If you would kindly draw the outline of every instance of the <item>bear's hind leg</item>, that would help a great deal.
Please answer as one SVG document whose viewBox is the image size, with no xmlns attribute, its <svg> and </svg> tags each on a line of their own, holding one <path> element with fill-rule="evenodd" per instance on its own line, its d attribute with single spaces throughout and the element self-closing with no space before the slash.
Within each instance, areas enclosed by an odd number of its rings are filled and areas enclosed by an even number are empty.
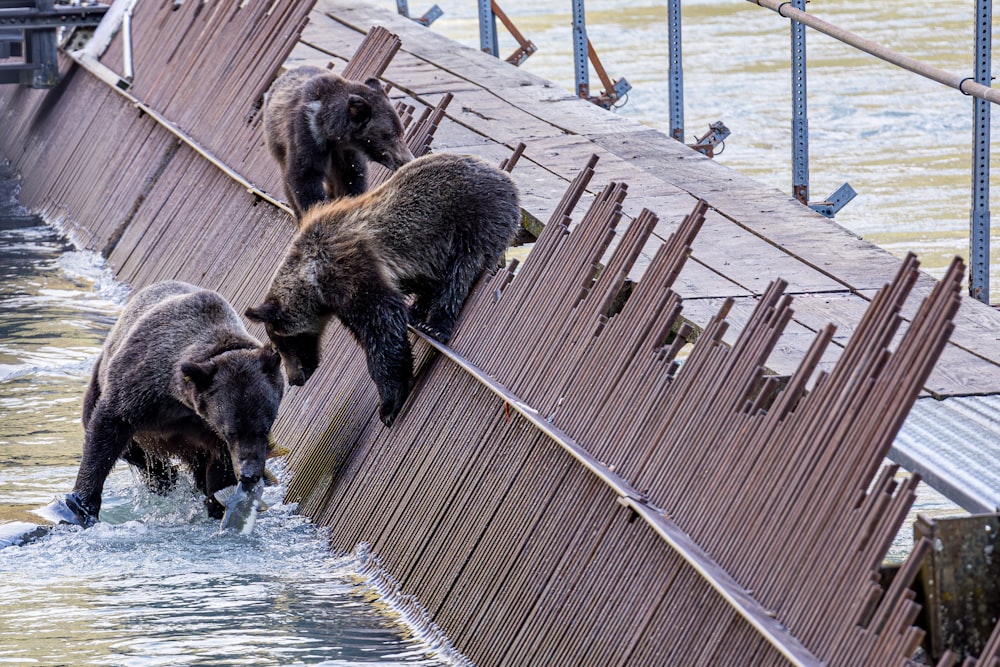
<svg viewBox="0 0 1000 667">
<path fill-rule="evenodd" d="M 121 458 L 138 470 L 144 483 L 149 490 L 163 496 L 174 488 L 177 481 L 178 473 L 176 468 L 167 457 L 158 456 L 149 454 L 133 440 L 127 447 Z"/>
<path fill-rule="evenodd" d="M 473 284 L 482 272 L 484 266 L 492 266 L 483 263 L 481 257 L 471 256 L 463 256 L 456 259 L 436 290 L 428 295 L 419 295 L 418 299 L 425 299 L 429 305 L 426 318 L 421 323 L 415 324 L 417 328 L 443 343 L 447 343 L 450 339 L 460 310 Z"/>
</svg>

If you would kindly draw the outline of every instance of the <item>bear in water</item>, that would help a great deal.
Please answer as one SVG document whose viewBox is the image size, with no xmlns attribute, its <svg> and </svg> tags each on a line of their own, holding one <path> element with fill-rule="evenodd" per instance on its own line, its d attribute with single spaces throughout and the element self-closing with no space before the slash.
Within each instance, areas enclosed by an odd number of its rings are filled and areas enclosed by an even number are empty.
<svg viewBox="0 0 1000 667">
<path fill-rule="evenodd" d="M 391 102 L 377 79 L 371 77 L 362 83 L 348 80 L 326 70 L 310 66 L 303 66 L 288 71 L 276 79 L 265 96 L 264 111 L 264 131 L 266 144 L 281 168 L 287 198 L 299 219 L 313 205 L 327 198 L 359 195 L 366 190 L 368 161 L 372 160 L 394 170 L 414 158 L 404 140 L 402 124 Z"/>
<path fill-rule="evenodd" d="M 246 311 L 247 318 L 265 323 L 268 336 L 281 355 L 288 381 L 291 385 L 303 385 L 318 367 L 320 338 L 330 318 L 336 316 L 349 329 L 366 353 L 368 368 L 381 396 L 380 417 L 387 426 L 395 419 L 410 389 L 413 362 L 407 336 L 408 322 L 445 343 L 450 339 L 455 320 L 473 282 L 485 270 L 497 267 L 521 222 L 517 189 L 508 174 L 473 156 L 433 153 L 402 166 L 386 183 L 360 196 L 319 204 L 307 213 L 270 286 L 263 303 Z M 412 306 L 407 307 L 407 295 L 414 295 Z"/>
<path fill-rule="evenodd" d="M 73 492 L 64 499 L 74 522 L 88 527 L 98 520 L 104 483 L 119 457 L 137 467 L 147 484 L 159 492 L 171 486 L 175 473 L 168 457 L 177 456 L 192 470 L 197 488 L 206 495 L 206 505 L 211 516 L 221 518 L 224 509 L 212 494 L 239 481 L 246 490 L 255 486 L 264 474 L 270 432 L 283 392 L 279 355 L 250 335 L 232 306 L 216 292 L 170 280 L 146 287 L 133 295 L 107 339 L 93 369 L 83 406 L 84 442 L 82 459 Z"/>
</svg>

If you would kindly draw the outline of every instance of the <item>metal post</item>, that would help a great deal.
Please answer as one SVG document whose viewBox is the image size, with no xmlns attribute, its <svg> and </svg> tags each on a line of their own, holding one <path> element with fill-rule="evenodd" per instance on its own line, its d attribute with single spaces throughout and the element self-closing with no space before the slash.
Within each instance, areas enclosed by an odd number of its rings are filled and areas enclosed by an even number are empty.
<svg viewBox="0 0 1000 667">
<path fill-rule="evenodd" d="M 809 199 L 808 141 L 808 126 L 806 92 L 806 45 L 805 26 L 797 21 L 791 19 L 791 72 L 793 116 L 792 123 L 793 195 L 802 203 L 808 205 Z M 805 11 L 805 0 L 791 0 L 791 5 L 801 11 Z"/>
<path fill-rule="evenodd" d="M 492 9 L 492 4 L 491 0 L 478 0 L 479 12 L 480 36 L 481 50 L 494 56 L 498 57 L 499 52 L 498 48 L 496 24 L 495 16 Z"/>
<path fill-rule="evenodd" d="M 584 0 L 573 0 L 573 40 L 577 95 L 582 98 L 589 99 L 589 76 L 588 45 L 585 22 Z"/>
<path fill-rule="evenodd" d="M 682 58 L 681 19 L 681 0 L 668 0 L 668 27 L 669 85 L 670 127 L 670 136 L 678 141 L 683 141 L 684 127 L 683 81 Z"/>
<path fill-rule="evenodd" d="M 989 305 L 990 221 L 989 199 L 990 191 L 989 179 L 990 169 L 990 103 L 978 97 L 974 99 L 972 205 L 970 216 L 969 296 Z M 992 19 L 991 0 L 977 0 L 975 81 L 986 86 L 990 86 L 991 54 L 991 23 Z"/>
</svg>

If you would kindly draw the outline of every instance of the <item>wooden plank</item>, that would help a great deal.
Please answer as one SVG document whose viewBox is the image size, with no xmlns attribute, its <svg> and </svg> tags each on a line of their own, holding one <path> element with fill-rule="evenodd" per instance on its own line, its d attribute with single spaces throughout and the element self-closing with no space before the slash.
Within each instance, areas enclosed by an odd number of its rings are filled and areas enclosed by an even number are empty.
<svg viewBox="0 0 1000 667">
<path fill-rule="evenodd" d="M 703 325 L 710 314 L 705 305 L 711 298 L 732 296 L 750 303 L 746 296 L 759 293 L 778 276 L 789 281 L 789 292 L 830 300 L 821 308 L 816 300 L 803 301 L 801 330 L 784 345 L 792 358 L 808 346 L 806 331 L 815 331 L 821 315 L 840 326 L 839 342 L 855 324 L 869 297 L 894 275 L 900 260 L 798 203 L 793 198 L 699 154 L 662 133 L 577 99 L 571 92 L 470 48 L 458 47 L 449 39 L 381 8 L 338 0 L 319 0 L 302 39 L 331 57 L 349 58 L 371 25 L 384 25 L 404 42 L 383 78 L 421 103 L 431 105 L 446 91 L 455 95 L 435 140 L 435 149 L 474 153 L 493 161 L 503 158 L 519 141 L 526 143 L 526 151 L 513 175 L 521 191 L 523 206 L 541 220 L 547 220 L 564 187 L 592 153 L 601 157 L 588 192 L 594 193 L 610 181 L 626 182 L 630 190 L 622 209 L 627 218 L 647 207 L 661 218 L 654 234 L 664 239 L 698 199 L 705 199 L 713 209 L 676 284 L 683 297 L 704 301 L 686 308 L 692 320 Z M 957 370 L 936 372 L 929 383 L 931 391 L 977 391 L 991 385 L 1000 392 L 999 313 L 971 305 L 958 313 L 959 329 L 953 337 L 956 349 L 947 353 Z M 933 282 L 922 278 L 916 292 L 927 294 Z M 649 258 L 645 252 L 633 273 L 640 276 Z M 575 217 L 581 216 L 589 197 L 585 197 Z"/>
</svg>

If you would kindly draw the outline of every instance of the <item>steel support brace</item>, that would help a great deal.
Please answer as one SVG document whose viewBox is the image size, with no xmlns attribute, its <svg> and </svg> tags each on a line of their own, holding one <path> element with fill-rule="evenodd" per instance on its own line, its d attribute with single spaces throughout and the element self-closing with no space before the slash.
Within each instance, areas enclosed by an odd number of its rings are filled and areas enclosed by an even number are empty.
<svg viewBox="0 0 1000 667">
<path fill-rule="evenodd" d="M 409 13 L 408 0 L 397 0 L 397 10 L 399 14 L 416 22 L 425 26 L 429 26 L 436 19 L 443 15 L 443 12 L 438 5 L 434 5 L 420 17 L 411 17 Z"/>
<path fill-rule="evenodd" d="M 683 74 L 682 63 L 681 0 L 668 0 L 668 26 L 669 84 L 670 136 L 677 141 L 683 141 L 684 129 Z"/>
<path fill-rule="evenodd" d="M 856 196 L 856 192 L 848 183 L 844 183 L 824 201 L 820 202 L 813 202 L 809 203 L 809 207 L 815 211 L 828 218 L 833 218 L 839 210 Z"/>
<path fill-rule="evenodd" d="M 990 211 L 989 207 L 990 191 L 990 103 L 980 98 L 974 98 L 972 188 L 972 206 L 970 216 L 969 279 L 969 296 L 989 305 L 990 225 Z M 991 0 L 977 0 L 976 29 L 975 43 L 976 47 L 975 78 L 977 83 L 989 86 L 991 78 L 991 23 L 992 19 Z"/>
<path fill-rule="evenodd" d="M 732 133 L 721 121 L 717 121 L 709 125 L 709 131 L 704 135 L 700 137 L 692 144 L 688 144 L 689 147 L 694 149 L 711 158 L 715 156 L 714 150 L 716 146 L 723 142 Z"/>
<path fill-rule="evenodd" d="M 499 54 L 495 16 L 492 10 L 492 4 L 491 0 L 478 0 L 481 50 L 498 58 Z"/>
<path fill-rule="evenodd" d="M 586 30 L 584 0 L 573 0 L 572 4 L 573 12 L 573 41 L 575 72 L 576 90 L 577 95 L 584 99 L 589 99 L 590 95 L 589 80 L 589 51 Z"/>
<path fill-rule="evenodd" d="M 791 73 L 792 95 L 792 149 L 793 171 L 793 195 L 802 203 L 808 205 L 809 198 L 808 135 L 806 68 L 806 45 L 805 26 L 798 21 L 790 20 L 791 28 Z M 791 5 L 801 11 L 805 11 L 805 0 L 791 0 Z"/>
</svg>

